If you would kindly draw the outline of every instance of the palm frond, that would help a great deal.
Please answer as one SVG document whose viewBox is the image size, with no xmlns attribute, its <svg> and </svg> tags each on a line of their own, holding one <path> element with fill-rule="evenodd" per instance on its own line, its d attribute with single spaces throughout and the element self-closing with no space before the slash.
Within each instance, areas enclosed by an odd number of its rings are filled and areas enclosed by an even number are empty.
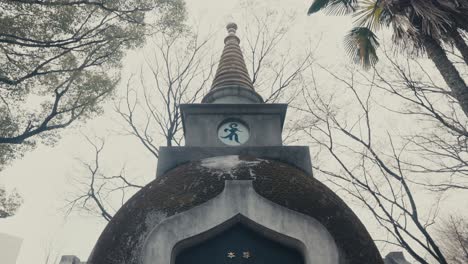
<svg viewBox="0 0 468 264">
<path fill-rule="evenodd" d="M 421 28 L 421 33 L 432 36 L 437 39 L 451 28 L 452 22 L 450 13 L 442 9 L 440 5 L 437 0 L 433 1 L 423 0 L 411 0 L 411 10 L 414 14 L 409 13 L 408 15 L 413 18 L 412 22 Z"/>
<path fill-rule="evenodd" d="M 372 30 L 366 27 L 355 27 L 345 36 L 344 43 L 346 52 L 356 64 L 360 64 L 365 70 L 376 64 L 378 60 L 376 50 L 379 46 L 378 40 L 376 36 L 372 31 Z"/>
<path fill-rule="evenodd" d="M 424 44 L 421 40 L 421 36 L 420 32 L 406 16 L 397 14 L 392 18 L 391 24 L 392 28 L 392 38 L 393 48 L 396 52 L 401 53 L 405 53 L 411 56 L 414 55 L 418 56 L 422 53 Z"/>
<path fill-rule="evenodd" d="M 310 15 L 312 14 L 320 11 L 327 7 L 330 3 L 330 0 L 314 0 L 314 1 L 310 7 L 309 6 L 308 13 L 306 14 Z"/>
<path fill-rule="evenodd" d="M 324 11 L 329 14 L 336 15 L 345 15 L 350 13 L 355 12 L 358 4 L 358 0 L 314 0 L 308 11 L 308 15 L 321 11 Z"/>
<path fill-rule="evenodd" d="M 382 6 L 381 1 L 375 0 L 360 0 L 360 4 L 358 9 L 353 16 L 355 17 L 355 23 L 361 27 L 366 27 L 375 30 L 379 29 L 387 10 L 385 10 L 383 4 Z"/>
<path fill-rule="evenodd" d="M 451 21 L 454 27 L 460 28 L 466 31 L 468 30 L 468 0 L 449 0 L 451 1 L 443 0 L 437 0 L 437 4 L 438 4 L 440 9 L 449 14 L 450 14 Z"/>
</svg>

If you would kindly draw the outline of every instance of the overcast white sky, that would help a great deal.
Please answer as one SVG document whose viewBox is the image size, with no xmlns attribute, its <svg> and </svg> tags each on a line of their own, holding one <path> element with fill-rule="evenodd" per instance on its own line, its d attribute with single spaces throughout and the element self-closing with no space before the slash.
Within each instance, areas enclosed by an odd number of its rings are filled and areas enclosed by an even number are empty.
<svg viewBox="0 0 468 264">
<path fill-rule="evenodd" d="M 9 167 L 0 173 L 0 183 L 10 189 L 15 188 L 23 195 L 25 202 L 16 216 L 0 221 L 0 232 L 24 238 L 18 264 L 29 264 L 44 263 L 44 255 L 50 250 L 57 255 L 77 255 L 83 260 L 87 259 L 89 254 L 105 224 L 104 220 L 91 216 L 74 214 L 65 218 L 63 208 L 65 199 L 73 189 L 73 178 L 80 165 L 76 158 L 90 157 L 92 150 L 83 141 L 82 133 L 104 136 L 119 128 L 109 103 L 106 113 L 80 127 L 63 131 L 63 137 L 55 147 L 41 146 L 35 150 L 26 154 L 24 158 L 17 160 Z M 289 10 L 297 12 L 297 20 L 289 38 L 293 48 L 299 49 L 301 44 L 310 40 L 314 43 L 321 39 L 320 44 L 315 54 L 322 64 L 333 66 L 346 62 L 342 47 L 342 37 L 350 25 L 350 20 L 346 18 L 327 17 L 322 15 L 307 17 L 306 12 L 311 0 L 260 0 L 255 2 L 260 6 L 264 5 L 277 10 Z M 135 139 L 122 136 L 113 136 L 109 141 L 103 154 L 108 162 L 104 165 L 109 171 L 118 172 L 125 162 L 128 171 L 138 175 L 144 175 L 149 181 L 153 177 L 156 165 L 153 158 L 145 151 Z M 245 25 L 238 19 L 241 1 L 231 0 L 187 0 L 189 16 L 199 24 L 200 31 L 206 33 L 224 29 L 227 22 L 236 21 L 240 29 Z M 124 74 L 131 73 L 141 63 L 142 51 L 136 51 L 125 60 Z M 448 203 L 451 199 L 458 200 L 457 206 L 468 209 L 467 196 L 447 199 Z M 221 36 L 216 42 L 218 50 L 222 48 L 223 40 Z M 238 34 L 242 41 L 242 31 L 238 30 Z M 366 215 L 360 215 L 366 224 Z"/>
</svg>

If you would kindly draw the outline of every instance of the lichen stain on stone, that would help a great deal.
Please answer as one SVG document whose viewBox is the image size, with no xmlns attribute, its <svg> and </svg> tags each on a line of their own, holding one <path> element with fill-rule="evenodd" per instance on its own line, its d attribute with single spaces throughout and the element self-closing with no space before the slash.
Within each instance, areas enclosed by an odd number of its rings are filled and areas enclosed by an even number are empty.
<svg viewBox="0 0 468 264">
<path fill-rule="evenodd" d="M 145 218 L 145 224 L 147 227 L 154 227 L 168 217 L 168 215 L 167 214 L 160 211 L 154 211 L 148 213 Z M 153 228 L 149 228 L 151 229 Z"/>
</svg>

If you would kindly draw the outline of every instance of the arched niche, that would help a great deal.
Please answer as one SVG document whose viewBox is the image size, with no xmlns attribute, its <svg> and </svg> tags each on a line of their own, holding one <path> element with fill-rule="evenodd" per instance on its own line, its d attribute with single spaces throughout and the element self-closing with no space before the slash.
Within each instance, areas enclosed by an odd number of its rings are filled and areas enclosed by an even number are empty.
<svg viewBox="0 0 468 264">
<path fill-rule="evenodd" d="M 274 264 L 278 263 L 299 264 L 305 264 L 304 253 L 305 248 L 301 241 L 270 230 L 258 224 L 239 214 L 222 224 L 214 228 L 203 233 L 179 242 L 173 249 L 171 260 L 171 264 L 183 264 L 204 263 L 208 264 L 223 263 L 230 263 L 234 264 L 241 263 L 245 264 L 252 263 L 265 263 Z"/>
<path fill-rule="evenodd" d="M 154 226 L 144 241 L 141 259 L 141 264 L 175 264 L 175 260 L 178 254 L 186 249 L 215 237 L 236 224 L 241 224 L 263 237 L 287 247 L 294 249 L 302 254 L 304 258 L 304 264 L 338 264 L 340 255 L 334 239 L 325 227 L 314 218 L 283 207 L 268 200 L 257 194 L 249 180 L 230 180 L 225 182 L 225 188 L 218 196 L 200 205 L 170 217 Z"/>
</svg>

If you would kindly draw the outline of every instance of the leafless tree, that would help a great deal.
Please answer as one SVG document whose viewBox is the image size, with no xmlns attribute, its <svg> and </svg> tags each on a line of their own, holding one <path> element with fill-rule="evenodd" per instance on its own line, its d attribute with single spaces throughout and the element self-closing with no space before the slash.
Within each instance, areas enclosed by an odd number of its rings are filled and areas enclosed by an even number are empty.
<svg viewBox="0 0 468 264">
<path fill-rule="evenodd" d="M 450 216 L 447 220 L 442 223 L 438 229 L 438 238 L 445 242 L 441 245 L 443 252 L 447 255 L 447 260 L 451 263 L 457 264 L 461 264 L 468 263 L 468 224 L 467 220 L 460 217 Z"/>
<path fill-rule="evenodd" d="M 125 133 L 136 138 L 156 160 L 159 156 L 159 145 L 179 145 L 182 139 L 181 133 L 181 115 L 179 105 L 183 103 L 191 103 L 200 98 L 207 86 L 208 81 L 212 75 L 214 65 L 209 53 L 209 38 L 200 40 L 198 35 L 188 31 L 180 31 L 176 32 L 160 32 L 152 37 L 153 53 L 145 55 L 146 61 L 142 66 L 138 77 L 133 76 L 128 79 L 123 96 L 117 99 L 115 103 L 115 110 L 123 122 L 122 127 Z M 90 162 L 84 162 L 83 166 L 87 168 L 86 177 L 79 177 L 77 196 L 69 201 L 69 211 L 78 208 L 101 216 L 109 222 L 115 212 L 129 196 L 134 191 L 144 187 L 132 182 L 123 169 L 117 175 L 107 176 L 100 166 L 104 144 L 104 139 L 92 140 L 86 137 L 94 152 L 94 159 Z"/>
<path fill-rule="evenodd" d="M 403 137 L 408 142 L 408 146 L 411 152 L 416 153 L 415 158 L 405 164 L 411 172 L 417 175 L 432 175 L 428 182 L 422 182 L 416 177 L 415 181 L 435 191 L 460 190 L 468 190 L 468 119 L 462 115 L 455 99 L 446 87 L 437 83 L 432 76 L 420 62 L 408 59 L 402 64 L 387 55 L 387 60 L 392 66 L 391 71 L 385 74 L 375 70 L 375 87 L 383 90 L 389 95 L 397 98 L 405 103 L 406 107 L 398 109 L 393 108 L 392 111 L 402 115 L 409 116 L 424 127 L 417 133 L 409 133 Z M 394 76 L 394 80 L 389 79 L 389 75 Z"/>
<path fill-rule="evenodd" d="M 313 51 L 310 47 L 305 49 L 298 54 L 298 50 L 292 51 L 290 43 L 288 41 L 288 34 L 294 22 L 295 13 L 279 13 L 274 11 L 268 10 L 262 15 L 258 15 L 251 10 L 247 10 L 242 21 L 244 21 L 243 52 L 246 59 L 247 67 L 256 91 L 263 95 L 265 102 L 273 103 L 279 101 L 287 103 L 291 102 L 299 93 L 303 78 L 302 74 L 311 64 L 313 56 Z"/>
<path fill-rule="evenodd" d="M 106 176 L 101 166 L 102 153 L 105 143 L 106 142 L 102 139 L 91 140 L 89 137 L 85 136 L 87 143 L 92 146 L 94 153 L 94 158 L 91 162 L 81 161 L 87 177 L 80 178 L 77 186 L 79 195 L 68 200 L 67 213 L 68 215 L 74 209 L 79 208 L 92 214 L 98 214 L 107 221 L 111 221 L 110 220 L 117 209 L 113 206 L 114 200 L 109 197 L 116 193 L 120 200 L 120 207 L 126 199 L 128 194 L 127 190 L 132 189 L 137 190 L 142 188 L 143 186 L 131 182 L 125 174 L 125 167 L 116 175 Z"/>
<path fill-rule="evenodd" d="M 135 84 L 130 78 L 124 95 L 116 105 L 116 112 L 121 116 L 124 123 L 124 129 L 131 135 L 135 136 L 155 158 L 159 158 L 159 145 L 173 146 L 180 145 L 182 140 L 181 129 L 181 115 L 179 106 L 183 103 L 192 103 L 200 99 L 207 89 L 212 76 L 215 63 L 210 48 L 209 37 L 200 39 L 199 34 L 187 31 L 173 33 L 162 33 L 155 36 L 152 42 L 154 49 L 153 54 L 147 56 L 145 64 L 141 69 L 139 77 L 139 84 Z"/>
<path fill-rule="evenodd" d="M 374 216 L 378 225 L 386 230 L 386 237 L 377 241 L 404 248 L 418 263 L 448 263 L 449 259 L 440 246 L 446 242 L 438 239 L 432 227 L 439 219 L 440 195 L 436 195 L 429 209 L 423 205 L 419 194 L 428 187 L 432 190 L 466 190 L 466 130 L 467 120 L 446 88 L 436 84 L 435 77 L 427 72 L 421 63 L 409 59 L 402 63 L 388 56 L 387 64 L 371 72 L 347 68 L 341 72 L 333 72 L 319 64 L 315 64 L 310 73 L 310 78 L 303 92 L 304 101 L 294 107 L 299 111 L 306 114 L 306 119 L 298 127 L 310 141 L 315 156 L 314 167 L 317 176 L 322 177 L 329 185 L 365 206 L 367 212 Z M 332 76 L 334 89 L 319 89 L 318 72 Z M 388 122 L 401 121 L 402 128 Z"/>
</svg>

